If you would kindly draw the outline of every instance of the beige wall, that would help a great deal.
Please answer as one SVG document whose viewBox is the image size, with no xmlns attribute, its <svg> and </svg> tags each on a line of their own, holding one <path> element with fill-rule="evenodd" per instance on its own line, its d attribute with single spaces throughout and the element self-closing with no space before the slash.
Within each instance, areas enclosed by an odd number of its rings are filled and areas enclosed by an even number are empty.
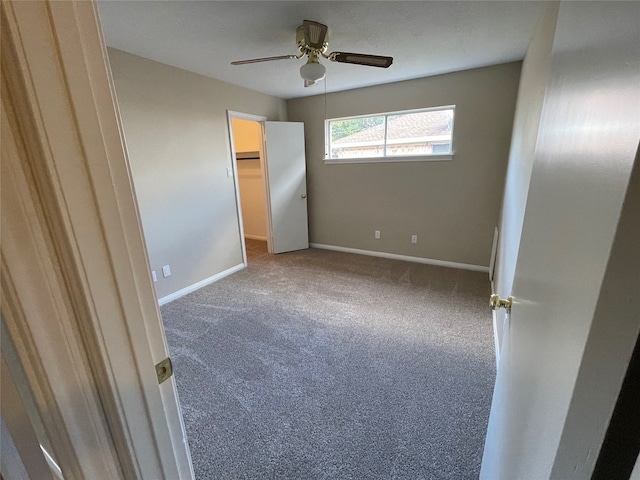
<svg viewBox="0 0 640 480">
<path fill-rule="evenodd" d="M 328 118 L 456 104 L 455 127 L 453 141 L 454 157 L 453 161 L 324 165 L 324 131 L 325 99 L 322 95 L 291 100 L 287 102 L 289 120 L 305 122 L 308 177 L 310 242 L 476 265 L 488 266 L 494 227 L 498 222 L 510 141 L 521 62 L 506 64 L 407 81 L 329 94 L 326 101 Z M 374 240 L 374 230 L 381 230 L 381 240 Z M 418 244 L 411 244 L 411 234 L 418 234 Z"/>
<path fill-rule="evenodd" d="M 264 180 L 260 159 L 251 160 L 237 160 L 238 179 L 240 192 L 244 233 L 249 238 L 267 239 L 266 216 Z M 262 135 L 262 130 L 259 122 L 241 119 L 232 118 L 234 142 L 236 152 L 255 152 L 260 151 L 260 143 Z"/>
<path fill-rule="evenodd" d="M 158 273 L 157 293 L 160 298 L 184 289 L 242 263 L 242 257 L 233 177 L 227 177 L 227 168 L 232 168 L 226 109 L 265 116 L 270 120 L 286 120 L 286 105 L 282 100 L 109 48 L 109 56 L 131 164 L 132 173 L 152 269 Z M 172 274 L 168 279 L 161 276 L 162 265 L 170 265 Z"/>
</svg>

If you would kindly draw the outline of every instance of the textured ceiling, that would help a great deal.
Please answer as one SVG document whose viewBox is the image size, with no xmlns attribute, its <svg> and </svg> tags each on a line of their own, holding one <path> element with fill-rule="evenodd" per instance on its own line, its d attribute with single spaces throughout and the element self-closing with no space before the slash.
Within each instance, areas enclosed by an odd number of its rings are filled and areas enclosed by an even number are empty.
<svg viewBox="0 0 640 480">
<path fill-rule="evenodd" d="M 394 64 L 388 69 L 322 62 L 327 68 L 326 90 L 330 92 L 433 75 L 522 59 L 540 13 L 541 3 L 529 1 L 366 1 L 156 1 L 99 1 L 99 11 L 107 45 L 167 64 L 286 99 L 324 93 L 324 82 L 305 89 L 298 70 L 305 60 L 286 60 L 231 67 L 230 61 L 278 55 L 297 54 L 295 31 L 305 18 L 329 25 L 329 50 L 394 56 Z"/>
</svg>

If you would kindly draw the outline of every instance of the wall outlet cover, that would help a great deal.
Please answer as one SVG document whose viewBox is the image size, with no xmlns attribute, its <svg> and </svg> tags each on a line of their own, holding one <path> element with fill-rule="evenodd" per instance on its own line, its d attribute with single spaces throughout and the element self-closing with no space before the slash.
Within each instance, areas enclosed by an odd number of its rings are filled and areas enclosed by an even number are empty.
<svg viewBox="0 0 640 480">
<path fill-rule="evenodd" d="M 163 275 L 165 278 L 171 275 L 171 273 L 170 266 L 168 265 L 164 266 L 162 268 Z"/>
<path fill-rule="evenodd" d="M 418 238 L 418 236 L 416 235 L 412 235 L 411 237 L 411 241 L 413 244 L 417 244 Z"/>
<path fill-rule="evenodd" d="M 380 239 L 380 231 L 376 230 L 374 233 L 374 238 L 376 239 Z"/>
</svg>

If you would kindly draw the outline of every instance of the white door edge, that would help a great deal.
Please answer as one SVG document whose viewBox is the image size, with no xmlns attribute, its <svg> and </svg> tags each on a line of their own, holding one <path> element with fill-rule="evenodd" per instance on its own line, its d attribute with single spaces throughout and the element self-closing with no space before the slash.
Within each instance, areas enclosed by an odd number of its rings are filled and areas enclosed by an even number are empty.
<svg viewBox="0 0 640 480">
<path fill-rule="evenodd" d="M 500 345 L 499 341 L 497 325 L 498 319 L 497 310 L 492 310 L 493 329 L 494 339 L 495 352 L 496 362 L 496 371 L 499 367 L 500 355 Z"/>
<path fill-rule="evenodd" d="M 18 237 L 2 244 L 3 258 L 11 258 L 9 268 L 1 269 L 15 296 L 6 299 L 12 315 L 6 319 L 9 333 L 18 346 L 19 359 L 37 396 L 38 408 L 45 419 L 56 459 L 68 478 L 133 478 L 194 479 L 193 471 L 173 378 L 159 386 L 154 365 L 168 355 L 152 281 L 114 96 L 114 91 L 95 3 L 79 2 L 2 2 L 3 24 L 2 37 L 12 55 L 2 58 L 16 67 L 2 71 L 12 98 L 7 100 L 16 117 L 3 117 L 3 132 L 19 130 L 24 137 L 3 146 L 2 161 L 21 182 L 10 189 L 12 198 L 21 199 L 24 212 L 2 212 L 3 223 L 27 218 L 21 227 L 26 245 L 22 246 Z M 34 278 L 52 288 L 35 290 L 30 283 Z M 30 175 L 38 179 L 33 188 L 23 188 Z M 35 247 L 40 254 L 26 257 L 24 253 Z"/>
</svg>

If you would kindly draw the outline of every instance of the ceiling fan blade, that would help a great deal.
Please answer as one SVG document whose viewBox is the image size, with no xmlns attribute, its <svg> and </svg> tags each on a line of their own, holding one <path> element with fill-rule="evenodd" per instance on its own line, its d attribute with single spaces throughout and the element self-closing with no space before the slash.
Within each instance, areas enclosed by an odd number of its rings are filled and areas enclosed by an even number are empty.
<svg viewBox="0 0 640 480">
<path fill-rule="evenodd" d="M 329 59 L 336 62 L 371 66 L 384 68 L 388 68 L 393 62 L 393 57 L 382 56 L 363 54 L 339 52 L 334 52 L 328 55 Z"/>
<path fill-rule="evenodd" d="M 240 65 L 256 63 L 263 62 L 278 60 L 289 59 L 298 59 L 302 57 L 295 55 L 284 55 L 282 56 L 278 56 L 259 58 L 246 60 L 236 61 L 231 62 L 231 65 Z"/>
<path fill-rule="evenodd" d="M 325 25 L 314 21 L 304 20 L 303 23 L 305 44 L 309 47 L 313 49 L 322 49 L 328 32 L 328 27 Z"/>
</svg>

